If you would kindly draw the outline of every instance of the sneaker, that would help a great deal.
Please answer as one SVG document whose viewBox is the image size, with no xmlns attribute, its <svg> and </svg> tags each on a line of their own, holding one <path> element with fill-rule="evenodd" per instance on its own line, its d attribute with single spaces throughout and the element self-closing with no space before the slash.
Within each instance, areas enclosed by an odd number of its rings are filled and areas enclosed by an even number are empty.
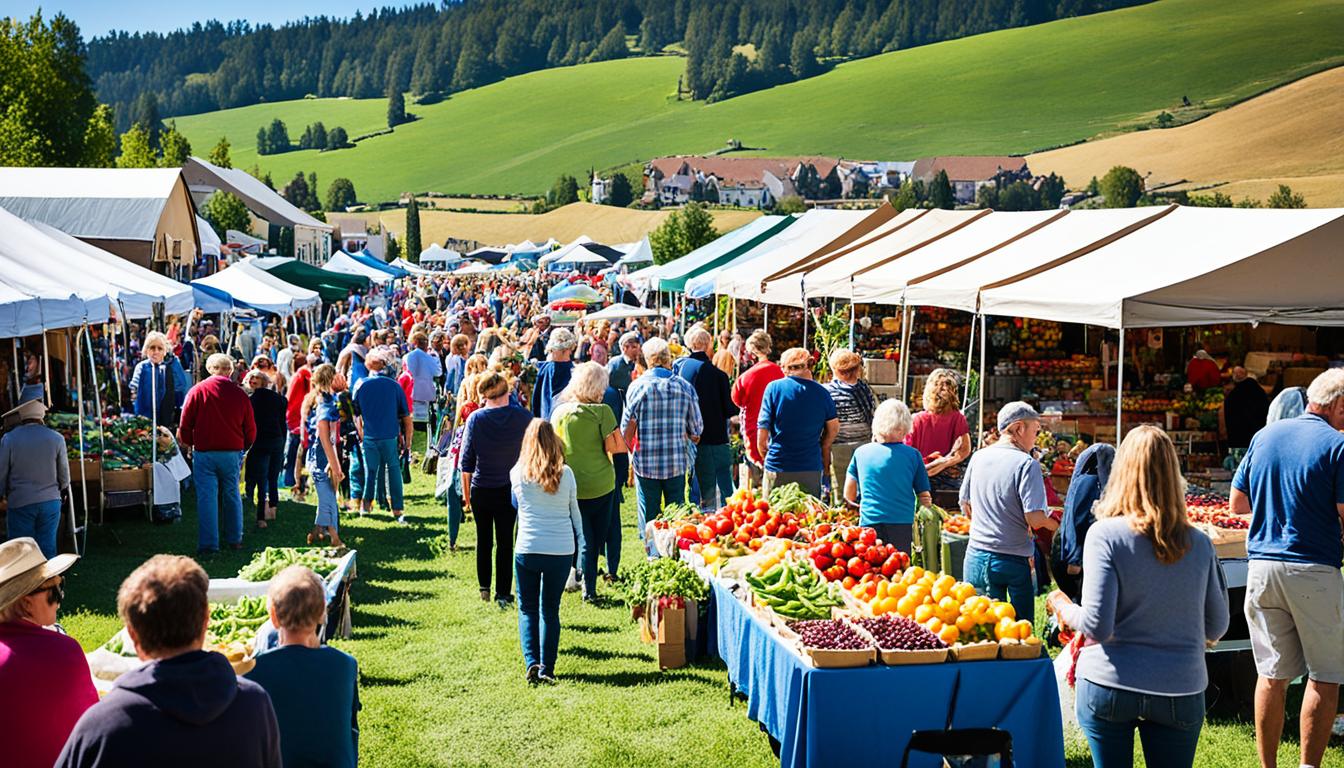
<svg viewBox="0 0 1344 768">
<path fill-rule="evenodd" d="M 569 576 L 565 586 L 565 592 L 576 592 L 580 590 L 583 576 L 572 567 Z"/>
<path fill-rule="evenodd" d="M 552 673 L 543 670 L 538 673 L 538 683 L 545 685 L 556 685 L 558 681 Z"/>
<path fill-rule="evenodd" d="M 526 681 L 528 685 L 534 686 L 540 683 L 540 675 L 541 669 L 540 665 L 532 665 L 528 667 L 526 674 Z"/>
<path fill-rule="evenodd" d="M 490 599 L 490 589 L 480 589 L 480 596 L 483 601 L 488 602 Z"/>
<path fill-rule="evenodd" d="M 402 515 L 394 516 L 393 521 L 395 524 L 403 526 L 410 526 L 410 522 L 407 520 L 405 514 Z"/>
</svg>

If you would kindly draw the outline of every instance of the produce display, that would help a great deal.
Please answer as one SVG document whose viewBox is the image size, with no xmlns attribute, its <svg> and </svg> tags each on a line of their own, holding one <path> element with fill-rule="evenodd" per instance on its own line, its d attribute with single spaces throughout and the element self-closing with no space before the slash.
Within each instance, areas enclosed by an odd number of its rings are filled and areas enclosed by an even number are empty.
<svg viewBox="0 0 1344 768">
<path fill-rule="evenodd" d="M 822 573 L 827 581 L 842 581 L 847 577 L 859 579 L 870 573 L 878 573 L 887 577 L 894 576 L 909 565 L 909 556 L 877 538 L 875 529 L 868 527 L 841 527 L 833 529 L 828 525 L 824 524 L 816 527 L 813 547 L 808 548 L 808 554 L 816 568 Z"/>
<path fill-rule="evenodd" d="M 945 532 L 962 535 L 969 535 L 970 529 L 970 518 L 961 514 L 954 514 L 946 519 L 943 524 L 943 529 Z"/>
<path fill-rule="evenodd" d="M 1187 517 L 1191 522 L 1207 524 L 1219 528 L 1233 530 L 1249 530 L 1249 518 L 1242 516 L 1234 515 L 1231 511 L 1228 499 L 1220 494 L 1193 486 L 1186 491 Z"/>
<path fill-rule="evenodd" d="M 824 619 L 830 617 L 832 609 L 843 605 L 843 600 L 831 585 L 810 564 L 786 559 L 774 565 L 760 577 L 749 573 L 744 577 L 758 603 L 768 607 L 781 616 L 792 619 Z"/>
<path fill-rule="evenodd" d="M 851 625 L 844 621 L 835 619 L 822 619 L 820 620 L 801 620 L 788 623 L 787 628 L 799 636 L 799 640 L 805 647 L 832 650 L 864 650 L 872 647 L 871 643 L 857 633 Z"/>
<path fill-rule="evenodd" d="M 258 582 L 268 581 L 281 571 L 293 564 L 308 567 L 324 578 L 337 568 L 340 561 L 335 550 L 319 548 L 266 547 L 263 551 L 255 554 L 251 562 L 241 568 L 237 576 L 245 581 Z"/>
<path fill-rule="evenodd" d="M 867 617 L 858 619 L 857 624 L 872 637 L 880 650 L 934 650 L 946 648 L 947 644 L 936 635 L 912 620 L 899 616 L 886 615 L 877 617 Z"/>
<path fill-rule="evenodd" d="M 708 585 L 690 567 L 680 560 L 669 557 L 643 561 L 623 572 L 618 588 L 627 604 L 638 614 L 651 599 L 664 598 L 681 598 L 683 606 L 685 600 L 705 601 L 708 597 Z"/>
<path fill-rule="evenodd" d="M 771 496 L 775 501 L 755 497 L 749 489 L 736 491 L 722 510 L 702 518 L 697 525 L 690 516 L 676 527 L 678 549 L 689 549 L 692 544 L 706 544 L 723 540 L 733 541 L 754 551 L 760 549 L 762 539 L 767 537 L 794 538 L 801 530 L 798 514 L 808 511 L 810 501 L 800 501 L 788 488 L 800 493 L 795 483 L 775 491 Z"/>
<path fill-rule="evenodd" d="M 233 663 L 253 655 L 257 629 L 268 619 L 267 597 L 241 597 L 236 603 L 211 603 L 210 608 L 210 621 L 207 629 L 205 646 L 223 654 Z"/>
<path fill-rule="evenodd" d="M 151 442 L 152 422 L 146 417 L 126 415 L 101 419 L 84 419 L 84 451 L 81 455 L 79 437 L 79 418 L 76 414 L 48 413 L 45 424 L 65 437 L 68 458 L 74 460 L 100 458 L 104 469 L 109 470 L 135 469 L 150 463 L 155 455 Z M 176 452 L 175 442 L 167 441 L 160 447 L 159 458 L 171 458 Z"/>
</svg>

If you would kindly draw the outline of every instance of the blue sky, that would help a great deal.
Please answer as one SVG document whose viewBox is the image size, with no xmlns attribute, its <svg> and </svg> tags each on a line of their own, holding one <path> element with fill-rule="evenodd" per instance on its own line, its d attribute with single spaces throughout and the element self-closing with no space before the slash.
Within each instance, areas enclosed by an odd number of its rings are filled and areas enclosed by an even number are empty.
<svg viewBox="0 0 1344 768">
<path fill-rule="evenodd" d="M 60 12 L 77 22 L 85 39 L 102 35 L 113 29 L 132 31 L 168 31 L 213 18 L 225 21 L 241 19 L 254 23 L 269 23 L 277 26 L 287 21 L 321 15 L 349 18 L 357 9 L 367 13 L 370 8 L 411 5 L 407 0 L 256 0 L 235 0 L 223 4 L 201 3 L 178 0 L 46 0 L 42 3 L 31 0 L 3 0 L 0 4 L 0 15 L 26 18 L 39 9 L 48 17 Z"/>
</svg>

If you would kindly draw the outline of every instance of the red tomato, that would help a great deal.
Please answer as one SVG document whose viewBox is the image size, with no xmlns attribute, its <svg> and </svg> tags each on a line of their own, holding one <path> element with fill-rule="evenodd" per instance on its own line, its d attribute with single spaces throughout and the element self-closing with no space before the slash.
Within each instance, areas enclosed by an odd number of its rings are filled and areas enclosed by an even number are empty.
<svg viewBox="0 0 1344 768">
<path fill-rule="evenodd" d="M 882 550 L 878 548 L 869 548 L 864 555 L 865 561 L 872 565 L 877 565 L 883 562 L 884 559 Z"/>
<path fill-rule="evenodd" d="M 861 557 L 865 557 L 869 549 L 869 545 L 860 540 L 853 545 L 855 555 Z"/>
<path fill-rule="evenodd" d="M 680 538 L 696 539 L 698 535 L 697 530 L 695 525 L 687 523 L 680 526 L 677 531 L 677 536 Z"/>
<path fill-rule="evenodd" d="M 856 557 L 849 560 L 847 566 L 848 573 L 855 578 L 861 578 L 864 574 L 869 572 L 870 568 L 869 564 L 861 558 Z"/>
<path fill-rule="evenodd" d="M 846 572 L 845 566 L 839 563 L 837 563 L 825 570 L 825 576 L 828 581 L 835 581 L 844 577 Z"/>
<path fill-rule="evenodd" d="M 886 559 L 882 564 L 881 571 L 883 575 L 889 577 L 893 576 L 901 570 L 899 558 L 895 553 Z"/>
<path fill-rule="evenodd" d="M 778 530 L 777 526 L 769 522 L 764 525 L 763 531 L 765 535 L 771 537 L 776 536 Z"/>
<path fill-rule="evenodd" d="M 858 541 L 860 536 L 860 531 L 856 528 L 851 527 L 845 530 L 844 537 L 845 541 L 851 543 Z"/>
<path fill-rule="evenodd" d="M 740 544 L 746 544 L 751 540 L 751 536 L 743 530 L 739 530 L 734 537 L 735 541 Z"/>
<path fill-rule="evenodd" d="M 831 532 L 831 526 L 827 523 L 821 523 L 815 527 L 815 535 L 818 537 L 823 537 L 827 535 Z"/>
<path fill-rule="evenodd" d="M 702 524 L 697 527 L 696 531 L 700 541 L 708 543 L 713 540 L 717 535 L 714 528 L 706 524 Z"/>
<path fill-rule="evenodd" d="M 846 589 L 852 589 L 857 582 L 854 577 L 850 576 L 845 576 L 842 582 L 842 586 Z"/>
<path fill-rule="evenodd" d="M 860 541 L 870 545 L 874 544 L 877 539 L 877 535 L 875 529 L 869 527 L 865 527 L 860 530 Z"/>
<path fill-rule="evenodd" d="M 753 509 L 756 511 L 768 511 L 770 507 L 768 501 L 762 499 L 754 502 Z"/>
<path fill-rule="evenodd" d="M 717 534 L 722 535 L 730 533 L 734 527 L 732 521 L 724 517 L 717 517 L 714 521 L 713 526 Z"/>
<path fill-rule="evenodd" d="M 835 562 L 830 556 L 818 554 L 812 557 L 812 559 L 815 566 L 820 570 L 824 572 Z"/>
<path fill-rule="evenodd" d="M 785 525 L 780 534 L 783 538 L 792 538 L 796 536 L 799 531 L 799 527 L 796 523 L 790 522 Z"/>
<path fill-rule="evenodd" d="M 834 559 L 839 560 L 847 558 L 850 555 L 846 552 L 849 548 L 842 542 L 835 542 L 831 547 L 831 555 Z"/>
</svg>

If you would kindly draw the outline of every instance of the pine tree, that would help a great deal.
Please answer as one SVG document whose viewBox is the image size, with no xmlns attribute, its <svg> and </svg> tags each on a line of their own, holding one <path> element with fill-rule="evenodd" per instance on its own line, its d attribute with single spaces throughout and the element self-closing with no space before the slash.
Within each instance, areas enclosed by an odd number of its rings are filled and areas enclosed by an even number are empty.
<svg viewBox="0 0 1344 768">
<path fill-rule="evenodd" d="M 633 194 L 629 178 L 624 173 L 616 173 L 610 180 L 607 204 L 617 207 L 628 207 L 633 201 Z"/>
<path fill-rule="evenodd" d="M 271 153 L 269 142 L 269 134 L 264 126 L 258 130 L 256 142 L 257 152 L 260 155 L 267 155 Z"/>
<path fill-rule="evenodd" d="M 158 157 L 150 143 L 148 130 L 143 126 L 137 123 L 132 125 L 130 129 L 121 136 L 121 154 L 117 159 L 117 168 L 152 168 L 158 166 Z"/>
<path fill-rule="evenodd" d="M 308 176 L 308 193 L 303 208 L 307 211 L 315 211 L 321 209 L 321 204 L 318 193 L 318 185 L 316 172 L 310 172 Z"/>
<path fill-rule="evenodd" d="M 928 201 L 931 208 L 951 209 L 955 207 L 956 201 L 949 179 L 945 171 L 941 170 L 935 176 L 928 189 Z"/>
<path fill-rule="evenodd" d="M 344 127 L 336 126 L 327 133 L 326 150 L 346 148 L 349 144 L 348 137 Z"/>
<path fill-rule="evenodd" d="M 418 263 L 421 247 L 420 221 L 418 203 L 416 199 L 412 194 L 406 209 L 405 240 L 404 244 L 406 256 L 408 260 Z"/>
<path fill-rule="evenodd" d="M 387 115 L 387 124 L 390 129 L 407 122 L 404 94 L 396 82 L 389 82 L 387 93 L 388 104 Z"/>
<path fill-rule="evenodd" d="M 217 143 L 211 150 L 206 160 L 217 167 L 226 168 L 232 168 L 230 152 L 230 143 L 226 137 L 221 137 Z"/>
<path fill-rule="evenodd" d="M 117 139 L 114 126 L 112 110 L 108 105 L 100 104 L 95 110 L 86 127 L 81 165 L 85 167 L 107 168 L 116 165 Z"/>
<path fill-rule="evenodd" d="M 353 183 L 347 178 L 341 177 L 333 180 L 327 192 L 326 201 L 326 209 L 332 211 L 343 211 L 357 203 L 357 197 Z"/>
<path fill-rule="evenodd" d="M 160 138 L 162 153 L 159 164 L 163 168 L 180 168 L 185 164 L 191 155 L 192 151 L 189 141 L 176 128 L 174 120 L 162 132 Z"/>
</svg>

